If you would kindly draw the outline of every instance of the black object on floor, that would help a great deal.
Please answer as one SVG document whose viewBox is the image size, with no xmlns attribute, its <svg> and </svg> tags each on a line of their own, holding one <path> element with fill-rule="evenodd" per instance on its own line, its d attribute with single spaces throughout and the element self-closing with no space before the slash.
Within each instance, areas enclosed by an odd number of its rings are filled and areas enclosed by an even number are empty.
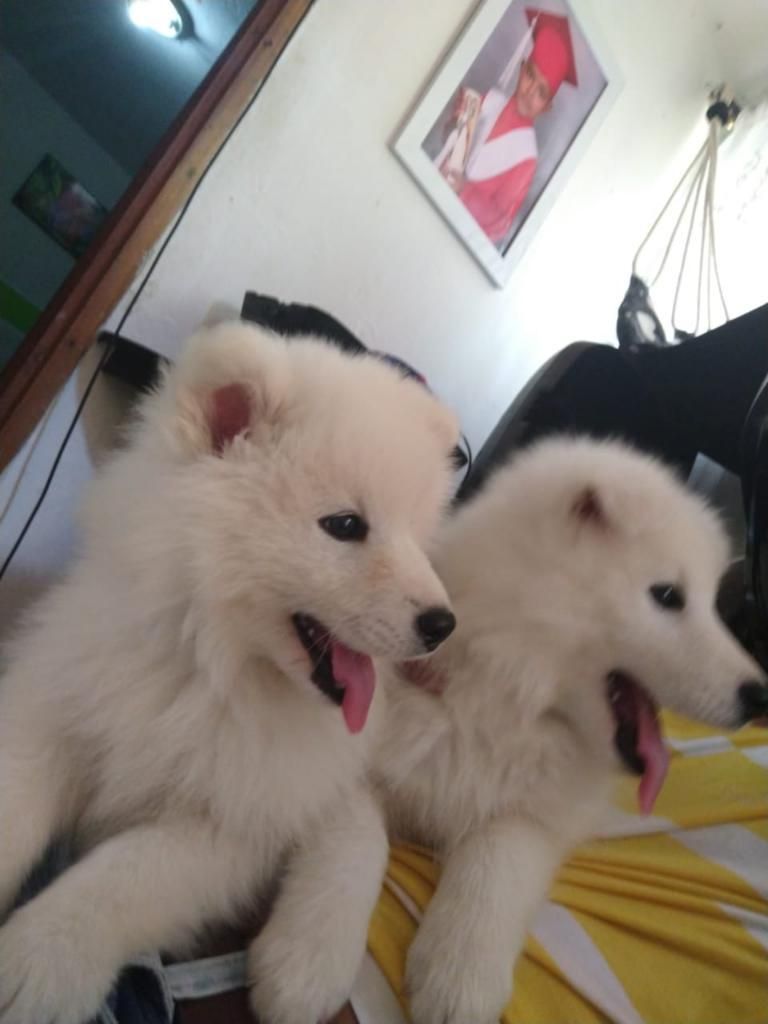
<svg viewBox="0 0 768 1024">
<path fill-rule="evenodd" d="M 583 342 L 572 343 L 551 359 L 516 397 L 479 453 L 472 473 L 460 492 L 463 499 L 475 492 L 494 467 L 507 459 L 517 447 L 552 433 L 584 433 L 598 438 L 619 437 L 669 462 L 687 475 L 699 451 L 736 474 L 743 474 L 742 433 L 754 398 L 768 374 L 768 303 L 699 337 L 675 345 L 633 344 L 621 352 L 609 346 Z"/>
<path fill-rule="evenodd" d="M 746 546 L 744 564 L 745 609 L 743 617 L 744 635 L 739 638 L 756 657 L 764 669 L 768 672 L 768 376 L 750 407 L 743 433 L 741 448 L 742 484 L 746 525 Z"/>
<path fill-rule="evenodd" d="M 295 303 L 284 303 L 275 298 L 248 291 L 245 295 L 241 310 L 241 318 L 265 327 L 287 337 L 307 334 L 323 338 L 349 352 L 363 354 L 371 351 L 336 318 L 316 307 Z M 470 463 L 469 445 L 466 452 L 456 445 L 452 453 L 452 461 L 455 469 L 460 470 Z M 417 372 L 399 360 L 381 353 L 371 353 L 381 358 L 385 358 L 396 366 L 400 366 L 405 376 L 414 376 L 425 382 Z"/>
<path fill-rule="evenodd" d="M 365 353 L 368 349 L 357 337 L 335 318 L 317 307 L 294 303 L 284 303 L 273 297 L 249 291 L 245 293 L 241 309 L 241 317 L 245 320 L 258 324 L 286 337 L 304 334 L 309 334 L 325 338 L 347 351 L 358 353 Z"/>
<path fill-rule="evenodd" d="M 510 406 L 477 456 L 473 470 L 460 490 L 459 499 L 463 501 L 476 492 L 494 469 L 508 459 L 515 450 L 545 436 L 556 434 L 584 434 L 598 439 L 621 438 L 641 449 L 663 457 L 685 476 L 690 472 L 694 457 L 685 445 L 679 445 L 672 422 L 643 379 L 618 350 L 606 345 L 578 341 L 570 345 L 552 358 L 529 382 Z"/>
<path fill-rule="evenodd" d="M 324 339 L 346 351 L 355 354 L 369 353 L 368 348 L 337 319 L 317 307 L 295 303 L 284 303 L 274 297 L 249 291 L 245 293 L 241 311 L 242 320 L 257 324 L 286 338 L 305 334 Z M 104 372 L 142 391 L 148 391 L 157 383 L 162 367 L 170 362 L 166 358 L 123 336 L 104 331 L 99 336 L 99 342 L 113 346 L 103 368 Z M 459 471 L 469 464 L 469 455 L 457 445 L 452 454 L 453 467 Z M 399 366 L 404 374 L 423 378 L 400 361 L 379 353 L 372 353 Z"/>
<path fill-rule="evenodd" d="M 696 338 L 662 348 L 651 345 L 638 345 L 624 356 L 672 421 L 674 433 L 692 453 L 701 452 L 732 472 L 740 475 L 742 468 L 741 437 L 751 405 L 768 373 L 768 303 Z"/>
<path fill-rule="evenodd" d="M 157 383 L 163 365 L 167 365 L 169 361 L 159 354 L 123 336 L 104 331 L 99 334 L 98 342 L 112 345 L 112 349 L 102 369 L 105 374 L 116 378 L 143 392 L 148 391 Z"/>
</svg>

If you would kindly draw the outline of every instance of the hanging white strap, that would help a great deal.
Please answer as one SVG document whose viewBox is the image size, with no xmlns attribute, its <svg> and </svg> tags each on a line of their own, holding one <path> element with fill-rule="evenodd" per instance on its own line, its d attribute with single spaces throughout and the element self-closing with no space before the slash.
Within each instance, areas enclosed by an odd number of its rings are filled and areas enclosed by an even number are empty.
<svg viewBox="0 0 768 1024">
<path fill-rule="evenodd" d="M 707 204 L 707 215 L 709 223 L 709 238 L 711 265 L 714 271 L 720 301 L 722 306 L 726 321 L 730 318 L 722 286 L 717 259 L 715 236 L 714 209 L 714 192 L 719 143 L 719 126 L 714 119 L 710 122 L 710 126 L 711 174 L 711 184 Z"/>
<path fill-rule="evenodd" d="M 694 176 L 681 211 L 672 233 L 672 237 L 666 251 L 660 268 L 653 280 L 657 280 L 662 270 L 678 227 L 691 196 L 703 163 L 706 153 L 707 143 L 704 143 L 684 172 L 682 176 L 641 242 L 634 256 L 632 267 L 632 273 L 638 277 L 638 265 L 641 254 L 658 227 L 691 173 L 696 168 Z"/>
<path fill-rule="evenodd" d="M 691 214 L 685 239 L 674 296 L 671 315 L 671 322 L 675 331 L 679 330 L 679 325 L 677 321 L 677 312 L 687 260 L 689 250 L 694 228 L 696 221 L 697 209 L 702 188 L 708 168 L 708 153 L 695 180 L 695 188 Z"/>
<path fill-rule="evenodd" d="M 672 231 L 657 271 L 650 282 L 650 287 L 654 286 L 659 280 L 665 268 L 676 238 L 685 218 L 692 200 L 696 194 L 701 176 L 705 173 L 707 160 L 705 147 L 702 147 L 699 156 L 699 164 L 692 179 Z M 636 272 L 634 264 L 632 272 Z"/>
<path fill-rule="evenodd" d="M 695 233 L 698 228 L 698 269 L 694 272 L 696 285 L 695 320 L 692 333 L 697 334 L 701 322 L 703 301 L 706 296 L 707 325 L 711 327 L 712 317 L 713 276 L 725 320 L 729 318 L 720 276 L 715 243 L 714 216 L 715 187 L 719 138 L 721 124 L 716 116 L 709 121 L 707 138 L 688 166 L 640 244 L 633 260 L 632 273 L 639 277 L 638 267 L 639 261 L 649 241 L 678 197 L 683 194 L 682 201 L 656 273 L 650 279 L 650 288 L 657 284 L 668 262 L 674 246 L 681 232 L 685 233 L 675 287 L 671 315 L 672 325 L 676 332 L 680 330 L 677 316 L 689 264 L 688 259 Z"/>
<path fill-rule="evenodd" d="M 720 126 L 718 118 L 712 118 L 709 123 L 708 137 L 704 146 L 704 157 L 699 171 L 696 176 L 694 200 L 677 280 L 671 317 L 673 328 L 680 331 L 677 314 L 690 245 L 697 219 L 699 220 L 700 245 L 696 289 L 696 314 L 692 334 L 697 335 L 701 320 L 702 292 L 706 290 L 707 316 L 708 326 L 711 326 L 711 281 L 713 269 L 720 302 L 725 320 L 729 317 L 718 269 L 714 229 L 714 198 Z M 701 208 L 699 212 L 699 198 L 701 194 L 702 199 Z"/>
</svg>

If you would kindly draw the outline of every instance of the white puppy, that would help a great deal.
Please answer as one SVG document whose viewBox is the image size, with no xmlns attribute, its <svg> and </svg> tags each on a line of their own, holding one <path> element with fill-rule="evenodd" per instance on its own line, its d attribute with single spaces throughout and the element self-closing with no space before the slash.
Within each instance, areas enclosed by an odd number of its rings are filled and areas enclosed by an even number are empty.
<svg viewBox="0 0 768 1024">
<path fill-rule="evenodd" d="M 442 877 L 409 953 L 406 978 L 414 1024 L 492 1024 L 511 995 L 513 967 L 530 923 L 565 855 L 589 835 L 607 806 L 616 772 L 623 766 L 640 775 L 639 805 L 649 812 L 663 781 L 668 762 L 656 715 L 659 704 L 721 727 L 736 727 L 768 710 L 768 692 L 758 667 L 737 644 L 715 614 L 715 593 L 726 563 L 727 545 L 717 518 L 659 464 L 620 445 L 578 440 L 545 441 L 517 458 L 445 527 L 435 562 L 456 609 L 460 627 L 434 657 L 388 674 L 374 766 L 393 836 L 434 846 L 444 863 Z M 284 950 L 290 936 L 294 964 L 311 957 L 312 924 L 335 915 L 339 934 L 362 931 L 352 899 L 323 907 L 323 891 L 333 863 L 332 850 L 304 849 L 291 868 L 267 932 L 275 950 Z M 361 864 L 376 858 L 376 836 L 365 843 L 361 833 L 357 846 Z M 285 987 L 279 962 L 272 959 L 272 988 Z M 270 1024 L 300 1024 L 300 1015 L 286 1012 Z"/>
<path fill-rule="evenodd" d="M 317 821 L 332 829 L 343 846 L 345 832 L 384 835 L 379 813 L 362 785 L 368 714 L 376 678 L 371 656 L 411 657 L 435 648 L 454 626 L 445 592 L 424 553 L 450 490 L 450 453 L 458 435 L 455 420 L 425 389 L 376 359 L 352 357 L 316 340 L 282 341 L 246 325 L 224 325 L 199 335 L 157 393 L 147 400 L 130 443 L 95 483 L 87 510 L 84 550 L 66 580 L 44 599 L 10 649 L 10 668 L 0 684 L 0 902 L 6 910 L 24 877 L 56 832 L 75 829 L 87 852 L 83 858 L 0 928 L 0 1021 L 4 1024 L 79 1024 L 95 1013 L 124 961 L 146 949 L 184 945 L 202 924 L 231 916 L 253 901 L 289 846 Z M 373 905 L 383 864 L 381 859 L 340 876 L 358 904 Z M 362 949 L 366 914 L 350 945 Z M 311 1007 L 317 1018 L 329 1010 L 324 1004 Z"/>
</svg>

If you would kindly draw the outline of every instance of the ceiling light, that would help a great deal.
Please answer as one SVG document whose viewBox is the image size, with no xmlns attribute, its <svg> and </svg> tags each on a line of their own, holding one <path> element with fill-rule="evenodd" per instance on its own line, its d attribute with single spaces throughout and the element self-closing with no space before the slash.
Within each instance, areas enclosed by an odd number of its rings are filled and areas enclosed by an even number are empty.
<svg viewBox="0 0 768 1024">
<path fill-rule="evenodd" d="M 185 27 L 185 19 L 183 9 L 171 0 L 128 0 L 128 14 L 133 24 L 140 28 L 151 30 L 166 38 L 174 39 L 178 38 L 183 34 Z"/>
</svg>

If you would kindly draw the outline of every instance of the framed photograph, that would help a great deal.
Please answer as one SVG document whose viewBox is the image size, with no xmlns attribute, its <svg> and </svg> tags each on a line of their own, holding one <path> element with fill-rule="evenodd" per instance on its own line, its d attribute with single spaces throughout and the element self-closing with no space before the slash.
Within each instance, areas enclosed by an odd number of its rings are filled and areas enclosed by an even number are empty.
<svg viewBox="0 0 768 1024">
<path fill-rule="evenodd" d="M 75 258 L 83 254 L 106 216 L 108 211 L 50 154 L 46 154 L 13 197 L 14 204 Z"/>
<path fill-rule="evenodd" d="M 496 285 L 503 286 L 529 240 L 534 236 L 588 145 L 620 87 L 619 74 L 590 18 L 576 0 L 484 0 L 394 143 L 394 151 Z"/>
</svg>

